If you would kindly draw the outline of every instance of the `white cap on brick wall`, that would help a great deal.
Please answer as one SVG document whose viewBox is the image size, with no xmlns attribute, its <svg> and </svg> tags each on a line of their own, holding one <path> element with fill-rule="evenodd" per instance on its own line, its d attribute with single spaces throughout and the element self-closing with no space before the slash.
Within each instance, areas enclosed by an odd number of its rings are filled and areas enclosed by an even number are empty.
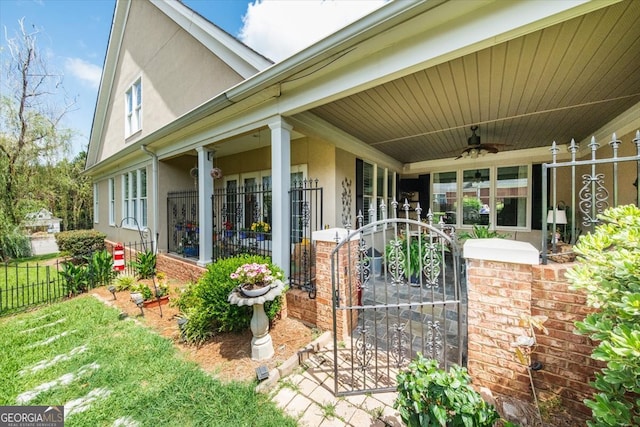
<svg viewBox="0 0 640 427">
<path fill-rule="evenodd" d="M 538 250 L 530 243 L 497 238 L 491 238 L 489 239 L 469 239 L 464 243 L 463 250 L 464 258 L 469 259 L 487 260 L 521 264 L 538 265 L 540 262 Z"/>
</svg>

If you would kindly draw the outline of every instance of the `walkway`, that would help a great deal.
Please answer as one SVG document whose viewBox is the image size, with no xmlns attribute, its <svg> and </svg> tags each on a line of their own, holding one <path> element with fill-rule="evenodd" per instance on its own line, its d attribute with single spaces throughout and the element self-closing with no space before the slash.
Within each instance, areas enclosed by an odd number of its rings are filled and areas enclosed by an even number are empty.
<svg viewBox="0 0 640 427">
<path fill-rule="evenodd" d="M 397 411 L 392 407 L 397 394 L 392 392 L 339 397 L 334 397 L 333 360 L 333 343 L 330 335 L 326 333 L 315 342 L 322 348 L 305 360 L 288 376 L 281 378 L 272 392 L 272 400 L 289 415 L 299 420 L 299 425 L 308 427 L 351 426 L 357 427 L 370 426 L 382 427 L 389 426 L 399 427 L 404 426 Z"/>
</svg>

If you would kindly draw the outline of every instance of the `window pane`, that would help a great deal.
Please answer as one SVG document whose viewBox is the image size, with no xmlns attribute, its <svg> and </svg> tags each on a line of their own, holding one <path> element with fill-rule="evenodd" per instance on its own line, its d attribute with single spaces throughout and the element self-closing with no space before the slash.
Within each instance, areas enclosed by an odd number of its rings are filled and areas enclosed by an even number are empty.
<svg viewBox="0 0 640 427">
<path fill-rule="evenodd" d="M 507 226 L 526 227 L 527 199 L 529 182 L 528 177 L 528 170 L 527 166 L 515 166 L 511 167 L 502 167 L 497 169 L 496 196 L 497 226 Z"/>
<path fill-rule="evenodd" d="M 141 83 L 139 80 L 134 86 L 134 87 L 136 94 L 136 105 L 139 106 L 142 104 L 142 100 Z"/>
<path fill-rule="evenodd" d="M 372 221 L 375 216 L 370 216 L 370 208 L 372 208 L 374 203 L 373 199 L 374 195 L 373 191 L 374 189 L 374 166 L 365 162 L 363 164 L 363 205 L 364 225 L 368 224 Z"/>
<path fill-rule="evenodd" d="M 141 169 L 140 172 L 140 193 L 141 197 L 147 197 L 147 174 L 145 169 Z"/>
<path fill-rule="evenodd" d="M 434 222 L 437 224 L 442 216 L 447 224 L 456 224 L 457 194 L 456 172 L 445 172 L 443 173 L 435 173 L 433 176 L 433 192 L 434 196 L 433 200 L 432 211 L 434 214 Z"/>
<path fill-rule="evenodd" d="M 135 200 L 138 196 L 138 182 L 136 178 L 136 174 L 131 172 L 130 176 L 131 188 L 131 198 Z"/>
<path fill-rule="evenodd" d="M 480 169 L 476 170 L 469 170 L 463 171 L 463 198 L 462 202 L 463 206 L 463 225 L 469 225 L 479 224 L 482 225 L 489 225 L 490 211 L 490 182 L 489 169 Z"/>
</svg>

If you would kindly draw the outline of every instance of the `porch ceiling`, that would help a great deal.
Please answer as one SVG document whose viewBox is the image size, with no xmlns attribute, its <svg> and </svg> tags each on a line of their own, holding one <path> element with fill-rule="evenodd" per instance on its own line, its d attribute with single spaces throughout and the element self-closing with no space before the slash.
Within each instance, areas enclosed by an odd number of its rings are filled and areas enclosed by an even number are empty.
<svg viewBox="0 0 640 427">
<path fill-rule="evenodd" d="M 568 143 L 572 137 L 579 141 L 587 137 L 640 100 L 640 1 L 625 1 L 594 12 L 415 73 L 313 109 L 313 113 L 380 151 L 404 163 L 455 157 L 466 147 L 471 125 L 479 125 L 478 133 L 485 144 L 508 144 L 503 151 L 548 146 L 553 142 Z"/>
</svg>

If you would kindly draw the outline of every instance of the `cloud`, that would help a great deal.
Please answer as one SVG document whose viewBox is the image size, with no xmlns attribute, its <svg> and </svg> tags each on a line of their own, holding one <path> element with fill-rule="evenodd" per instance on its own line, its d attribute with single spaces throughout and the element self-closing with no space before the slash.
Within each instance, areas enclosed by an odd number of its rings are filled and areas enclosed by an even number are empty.
<svg viewBox="0 0 640 427">
<path fill-rule="evenodd" d="M 300 1 L 278 0 L 257 0 L 249 5 L 243 20 L 243 27 L 238 35 L 239 39 L 252 48 L 269 58 L 277 62 L 303 49 L 383 5 L 387 0 L 310 0 Z"/>
<path fill-rule="evenodd" d="M 88 84 L 92 89 L 97 89 L 99 86 L 102 70 L 102 68 L 96 65 L 83 60 L 79 58 L 67 58 L 65 61 L 65 68 L 68 73 L 77 78 L 82 82 Z"/>
</svg>

